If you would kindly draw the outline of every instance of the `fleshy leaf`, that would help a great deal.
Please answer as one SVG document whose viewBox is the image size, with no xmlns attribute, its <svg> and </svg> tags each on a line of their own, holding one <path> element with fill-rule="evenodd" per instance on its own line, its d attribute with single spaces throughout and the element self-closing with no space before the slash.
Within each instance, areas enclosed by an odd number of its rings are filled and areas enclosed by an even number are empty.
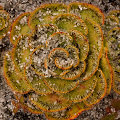
<svg viewBox="0 0 120 120">
<path fill-rule="evenodd" d="M 84 62 L 80 62 L 77 67 L 73 67 L 71 68 L 67 71 L 62 71 L 64 72 L 60 74 L 60 77 L 63 79 L 70 80 L 74 80 L 80 77 L 80 75 L 84 72 L 86 65 L 86 63 Z"/>
<path fill-rule="evenodd" d="M 103 34 L 101 29 L 99 25 L 94 22 L 90 20 L 85 20 L 85 22 L 88 28 L 88 34 L 89 48 L 90 52 L 95 53 L 93 52 L 97 52 L 96 55 L 99 56 L 100 56 L 101 50 L 102 50 L 103 40 Z"/>
<path fill-rule="evenodd" d="M 56 58 L 55 61 L 56 68 L 57 67 L 60 69 L 64 69 L 62 70 L 69 69 L 71 68 L 73 64 L 72 65 L 72 60 L 68 59 L 70 58 L 66 59 L 60 58 Z"/>
<path fill-rule="evenodd" d="M 66 31 L 71 29 L 76 30 L 77 30 L 85 35 L 87 35 L 88 31 L 87 27 L 83 20 L 78 17 L 78 16 L 71 14 L 63 14 L 56 16 L 53 20 L 53 24 L 57 26 L 59 30 L 60 28 L 61 31 L 65 31 L 66 33 Z"/>
<path fill-rule="evenodd" d="M 6 36 L 6 35 L 10 28 L 10 24 L 9 15 L 5 10 L 0 10 L 0 20 L 1 18 L 0 22 L 1 20 L 2 26 L 0 28 L 0 39 L 1 39 Z"/>
<path fill-rule="evenodd" d="M 72 60 L 69 59 L 69 54 L 67 50 L 62 48 L 56 48 L 51 51 L 50 52 L 48 58 L 49 61 L 48 66 L 50 70 L 52 66 L 53 67 L 54 66 L 54 68 L 57 67 L 56 69 L 59 68 L 60 69 L 64 69 L 62 70 L 68 69 L 72 67 L 72 62 L 71 64 Z M 53 64 L 54 64 L 56 65 L 52 65 Z"/>
<path fill-rule="evenodd" d="M 29 41 L 30 45 L 32 48 L 36 48 L 37 46 L 41 45 L 45 46 L 46 42 L 46 41 L 48 38 L 49 37 L 54 33 L 56 33 L 58 31 L 57 27 L 52 25 L 47 24 L 45 25 L 40 26 L 42 27 L 38 27 L 34 30 L 33 31 L 30 37 Z"/>
<path fill-rule="evenodd" d="M 120 93 L 120 72 L 114 71 L 113 72 L 113 83 L 112 83 L 114 91 L 118 93 L 119 95 Z"/>
<path fill-rule="evenodd" d="M 4 10 L 0 10 L 0 17 L 2 17 L 4 19 L 5 23 L 6 25 L 6 23 L 9 19 L 9 14 Z"/>
<path fill-rule="evenodd" d="M 69 3 L 68 9 L 69 13 L 74 14 L 78 16 L 82 19 L 84 20 L 87 19 L 91 19 L 91 20 L 96 22 L 97 23 L 101 25 L 104 24 L 104 15 L 98 7 L 97 9 L 97 7 L 90 4 L 84 3 L 71 3 L 70 5 Z"/>
<path fill-rule="evenodd" d="M 31 65 L 35 72 L 40 75 L 43 76 L 47 75 L 47 71 L 46 71 L 44 63 L 48 55 L 48 53 L 45 49 L 44 46 L 41 45 L 36 48 L 34 50 L 30 56 L 30 59 Z"/>
<path fill-rule="evenodd" d="M 70 35 L 71 37 L 72 35 L 73 40 L 73 44 L 74 46 L 79 48 L 79 57 L 80 61 L 84 61 L 86 58 L 88 54 L 89 49 L 89 45 L 87 40 L 85 36 L 83 34 L 76 30 L 68 30 L 68 32 Z"/>
<path fill-rule="evenodd" d="M 25 94 L 25 98 L 24 95 L 21 95 L 19 99 L 18 100 L 20 105 L 23 109 L 25 111 L 26 110 L 32 113 L 38 114 L 42 114 L 44 112 L 42 110 L 33 104 L 30 100 L 28 96 L 30 94 L 26 95 Z"/>
<path fill-rule="evenodd" d="M 60 96 L 55 93 L 51 93 L 53 94 L 44 95 L 36 94 L 32 94 L 30 95 L 30 99 L 33 103 L 34 104 L 41 109 L 45 111 L 54 112 L 62 110 L 70 106 L 71 104 L 72 103 L 68 101 L 61 98 L 60 97 Z"/>
<path fill-rule="evenodd" d="M 45 82 L 47 86 L 51 89 L 56 92 L 65 93 L 66 93 L 74 89 L 78 86 L 79 82 L 78 80 L 74 81 L 69 81 L 64 79 L 56 78 L 45 78 Z"/>
<path fill-rule="evenodd" d="M 79 55 L 78 57 L 79 52 L 77 48 L 76 47 L 71 45 L 67 45 L 65 48 L 68 52 L 69 53 L 69 57 L 67 57 L 73 60 L 73 64 L 72 62 L 73 66 L 73 67 L 77 67 L 79 64 L 80 60 L 79 59 Z"/>
<path fill-rule="evenodd" d="M 85 81 L 80 82 L 78 86 L 73 90 L 68 93 L 64 93 L 60 95 L 65 99 L 75 102 L 79 102 L 84 100 L 88 98 L 94 90 L 94 89 L 96 85 L 97 80 L 95 75 L 93 76 L 87 80 Z"/>
<path fill-rule="evenodd" d="M 44 80 L 45 78 L 35 73 L 35 72 L 29 63 L 28 65 L 26 65 L 24 73 L 25 77 L 26 80 L 28 84 L 31 88 L 32 89 L 36 92 L 40 94 L 50 94 L 52 92 L 51 89 L 50 89 L 45 85 Z"/>
<path fill-rule="evenodd" d="M 82 102 L 77 102 L 79 103 L 74 103 L 68 108 L 67 109 L 56 112 L 45 112 L 45 114 L 47 118 L 47 119 L 52 120 L 71 120 L 77 117 L 82 111 L 90 109 L 91 108 L 87 106 Z"/>
<path fill-rule="evenodd" d="M 49 49 L 53 48 L 51 49 L 59 47 L 64 48 L 66 47 L 64 46 L 71 45 L 72 45 L 73 39 L 71 36 L 66 33 L 62 32 L 59 32 L 52 34 L 48 39 L 46 42 L 46 45 L 48 49 Z"/>
<path fill-rule="evenodd" d="M 113 15 L 110 16 L 110 15 L 106 17 L 105 21 L 105 25 L 104 25 L 106 29 L 106 30 L 110 30 L 111 28 L 116 27 L 119 25 L 119 19 Z"/>
<path fill-rule="evenodd" d="M 111 11 L 109 14 L 111 17 L 112 15 L 118 18 L 120 22 L 120 10 L 113 10 L 115 11 Z"/>
<path fill-rule="evenodd" d="M 29 35 L 27 34 L 23 34 L 25 35 L 21 35 L 18 39 L 15 46 L 14 47 L 12 51 L 12 58 L 16 68 L 21 74 L 23 74 L 24 68 L 27 62 L 28 63 L 30 60 L 30 56 L 31 52 L 28 44 Z"/>
<path fill-rule="evenodd" d="M 102 50 L 103 42 L 103 36 L 102 31 L 99 25 L 94 22 L 90 20 L 86 20 L 85 22 L 88 28 L 88 33 L 89 49 L 89 54 L 86 61 L 87 65 L 86 63 L 86 68 L 85 72 L 84 72 L 82 77 L 81 79 L 85 80 L 92 76 L 97 70 L 98 68 L 99 62 L 99 58 L 100 60 Z"/>
<path fill-rule="evenodd" d="M 27 84 L 25 80 L 23 75 L 19 74 L 16 70 L 14 65 L 12 61 L 11 54 L 12 53 L 7 53 L 4 60 L 4 75 L 6 79 L 6 81 L 11 88 L 15 91 L 21 93 L 19 94 L 24 94 L 28 92 L 30 89 L 30 88 Z"/>
<path fill-rule="evenodd" d="M 11 43 L 13 43 L 15 45 L 18 38 L 20 36 L 23 34 L 26 34 L 24 33 L 30 34 L 32 31 L 28 25 L 28 18 L 30 15 L 30 13 L 24 13 L 22 14 L 16 19 L 12 25 L 12 27 L 10 35 L 10 39 Z"/>
<path fill-rule="evenodd" d="M 93 92 L 89 97 L 90 98 L 87 98 L 84 102 L 85 104 L 89 106 L 93 105 L 97 103 L 104 97 L 106 93 L 106 89 L 107 85 L 106 80 L 102 71 L 100 70 L 99 70 L 95 73 L 97 80 L 96 86 Z"/>
<path fill-rule="evenodd" d="M 107 54 L 107 49 L 105 48 L 103 49 L 102 58 L 101 56 L 99 66 L 103 73 L 106 79 L 107 85 L 106 94 L 109 94 L 111 90 L 112 80 L 113 75 L 111 66 L 108 59 Z"/>
<path fill-rule="evenodd" d="M 62 66 L 58 65 L 59 64 L 57 60 L 57 59 L 61 58 L 63 60 L 67 60 L 69 55 L 67 51 L 65 49 L 61 48 L 55 48 L 51 50 L 48 56 L 48 60 L 47 58 L 45 62 L 46 69 L 48 69 L 48 70 L 52 75 L 53 76 L 57 76 L 62 72 L 63 72 L 64 69 L 69 69 L 70 66 L 71 68 L 71 66 L 68 61 L 64 66 L 62 63 Z M 67 66 L 66 66 L 68 62 L 69 65 Z"/>
<path fill-rule="evenodd" d="M 0 24 L 1 22 L 0 26 L 0 30 L 2 30 L 5 26 L 5 22 L 3 18 L 1 16 L 0 18 Z"/>
<path fill-rule="evenodd" d="M 68 12 L 67 11 L 67 6 L 62 4 L 48 4 L 41 6 L 33 11 L 30 16 L 29 19 L 28 23 L 31 28 L 34 29 L 35 29 L 36 26 L 41 25 L 47 24 L 51 24 L 52 22 L 53 17 L 60 14 Z"/>
</svg>

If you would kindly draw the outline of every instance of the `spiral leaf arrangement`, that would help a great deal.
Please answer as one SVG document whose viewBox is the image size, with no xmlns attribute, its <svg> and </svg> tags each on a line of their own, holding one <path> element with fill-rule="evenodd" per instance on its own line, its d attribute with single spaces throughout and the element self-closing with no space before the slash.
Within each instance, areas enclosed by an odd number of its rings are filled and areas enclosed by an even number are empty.
<svg viewBox="0 0 120 120">
<path fill-rule="evenodd" d="M 90 109 L 93 105 L 97 103 L 106 95 L 110 93 L 111 87 L 111 83 L 114 90 L 118 93 L 120 93 L 120 49 L 120 45 L 119 41 L 120 35 L 119 21 L 120 15 L 120 11 L 118 10 L 110 12 L 109 16 L 106 17 L 106 20 L 100 9 L 95 6 L 89 4 L 83 3 L 72 3 L 67 6 L 63 4 L 48 4 L 41 6 L 30 13 L 25 13 L 21 15 L 13 22 L 10 34 L 10 40 L 14 47 L 11 51 L 7 53 L 4 59 L 4 75 L 8 84 L 14 92 L 18 103 L 13 101 L 14 107 L 15 105 L 14 112 L 16 112 L 21 107 L 25 110 L 38 114 L 45 113 L 47 118 L 51 120 L 57 120 L 59 119 L 64 120 L 73 119 L 77 117 L 82 111 Z M 5 24 L 7 20 L 6 17 L 7 13 L 2 14 L 3 10 L 1 10 L 0 16 L 1 24 L 0 26 L 1 30 L 1 35 L 3 30 L 7 32 L 7 28 L 4 28 Z M 108 34 L 102 32 L 106 31 L 104 30 L 109 31 Z"/>
</svg>

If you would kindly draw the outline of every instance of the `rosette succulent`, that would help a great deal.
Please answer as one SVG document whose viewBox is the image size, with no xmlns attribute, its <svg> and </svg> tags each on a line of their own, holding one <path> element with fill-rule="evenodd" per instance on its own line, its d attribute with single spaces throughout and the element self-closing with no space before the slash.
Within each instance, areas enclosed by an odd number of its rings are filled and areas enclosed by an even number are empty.
<svg viewBox="0 0 120 120">
<path fill-rule="evenodd" d="M 4 73 L 6 80 L 8 84 L 13 90 L 18 101 L 18 103 L 12 102 L 16 106 L 13 111 L 15 112 L 21 107 L 25 110 L 38 114 L 45 113 L 47 118 L 51 120 L 56 120 L 60 119 L 62 120 L 73 119 L 77 117 L 82 111 L 89 109 L 95 104 L 99 102 L 104 96 L 110 92 L 111 88 L 111 84 L 113 83 L 113 87 L 116 92 L 120 93 L 120 56 L 120 45 L 119 41 L 120 35 L 119 21 L 120 15 L 120 11 L 118 10 L 110 12 L 109 16 L 105 18 L 103 13 L 95 6 L 89 4 L 83 3 L 72 3 L 67 6 L 63 4 L 48 4 L 41 6 L 30 13 L 25 13 L 21 15 L 13 22 L 10 34 L 10 40 L 14 47 L 11 51 L 6 54 L 4 61 Z M 108 34 L 104 32 L 105 30 L 109 31 Z M 4 19 L 0 18 L 1 22 Z"/>
</svg>

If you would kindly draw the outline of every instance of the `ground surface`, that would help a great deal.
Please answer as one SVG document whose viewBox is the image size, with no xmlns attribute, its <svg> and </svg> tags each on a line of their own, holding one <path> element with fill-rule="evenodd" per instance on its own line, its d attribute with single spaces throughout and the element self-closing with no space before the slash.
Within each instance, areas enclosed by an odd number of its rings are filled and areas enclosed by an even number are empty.
<svg viewBox="0 0 120 120">
<path fill-rule="evenodd" d="M 9 38 L 7 35 L 4 39 L 0 40 L 0 80 L 0 120 L 46 120 L 45 116 L 44 114 L 40 115 L 36 115 L 26 112 L 25 114 L 22 109 L 20 110 L 15 114 L 12 112 L 14 106 L 13 106 L 11 102 L 14 98 L 15 99 L 13 94 L 10 89 L 7 85 L 4 78 L 3 73 L 3 58 L 6 52 L 10 50 L 12 46 L 9 40 Z M 64 3 L 68 5 L 71 2 L 75 2 L 75 0 L 0 0 L 0 5 L 4 7 L 4 8 L 10 15 L 12 20 L 13 20 L 22 13 L 31 11 L 42 4 L 49 3 L 58 3 L 56 2 Z M 119 95 L 112 90 L 110 94 L 97 104 L 91 109 L 87 111 L 82 112 L 75 120 L 100 120 L 106 113 L 105 108 L 108 106 L 110 106 L 110 101 L 113 99 L 120 99 L 120 95 Z M 83 2 L 92 4 L 98 6 L 103 12 L 103 13 L 107 14 L 109 11 L 119 9 L 120 3 L 120 1 L 118 0 L 79 0 L 79 2 Z M 118 116 L 118 119 L 120 119 L 120 116 Z M 113 111 L 114 113 L 114 108 Z"/>
</svg>

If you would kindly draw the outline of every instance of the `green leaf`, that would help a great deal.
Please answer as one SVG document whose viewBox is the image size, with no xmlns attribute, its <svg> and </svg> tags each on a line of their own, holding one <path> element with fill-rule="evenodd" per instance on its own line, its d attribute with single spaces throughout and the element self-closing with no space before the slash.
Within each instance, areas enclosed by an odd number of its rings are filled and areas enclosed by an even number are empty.
<svg viewBox="0 0 120 120">
<path fill-rule="evenodd" d="M 93 92 L 84 102 L 85 104 L 89 106 L 93 105 L 97 103 L 104 97 L 106 93 L 106 89 L 107 85 L 106 80 L 102 71 L 100 70 L 99 70 L 95 73 L 97 80 L 96 86 Z"/>
<path fill-rule="evenodd" d="M 112 73 L 112 69 L 109 62 L 107 55 L 107 50 L 108 49 L 104 48 L 103 49 L 102 57 L 100 59 L 99 66 L 103 73 L 106 79 L 107 85 L 106 94 L 109 94 L 111 90 L 112 80 L 113 74 Z"/>
<path fill-rule="evenodd" d="M 119 95 L 120 93 L 120 72 L 114 71 L 113 72 L 113 85 L 112 83 L 114 91 L 118 93 Z"/>
<path fill-rule="evenodd" d="M 53 20 L 53 24 L 57 26 L 61 31 L 65 31 L 66 33 L 66 31 L 71 29 L 76 30 L 77 30 L 85 35 L 87 35 L 88 31 L 87 27 L 82 19 L 79 18 L 79 17 L 72 14 L 69 14 L 65 13 L 67 14 L 63 14 L 56 16 Z"/>
<path fill-rule="evenodd" d="M 86 63 L 84 62 L 80 62 L 77 67 L 73 67 L 68 70 L 64 71 L 62 71 L 64 72 L 60 74 L 60 77 L 63 79 L 70 80 L 74 80 L 80 77 L 80 75 L 84 72 L 86 65 Z"/>
<path fill-rule="evenodd" d="M 90 109 L 90 107 L 87 107 L 83 102 L 79 102 L 77 103 L 73 103 L 68 109 L 62 110 L 58 112 L 45 112 L 45 114 L 47 118 L 47 119 L 52 120 L 61 120 L 59 119 L 64 120 L 70 120 L 76 118 L 82 111 Z"/>
<path fill-rule="evenodd" d="M 79 57 L 80 61 L 84 61 L 86 58 L 88 54 L 89 49 L 89 45 L 87 40 L 85 36 L 83 34 L 76 30 L 68 30 L 68 32 L 70 35 L 71 37 L 72 35 L 73 41 L 73 45 L 77 48 L 79 49 Z"/>
<path fill-rule="evenodd" d="M 44 80 L 45 78 L 37 74 L 36 73 L 33 69 L 29 63 L 28 65 L 26 65 L 24 73 L 25 77 L 26 80 L 28 84 L 31 88 L 31 89 L 40 94 L 49 94 L 53 91 L 47 87 L 44 82 Z"/>
<path fill-rule="evenodd" d="M 0 18 L 0 24 L 1 22 L 0 26 L 0 30 L 2 30 L 5 26 L 5 22 L 3 18 L 1 16 Z"/>
<path fill-rule="evenodd" d="M 6 36 L 7 33 L 10 28 L 10 24 L 11 24 L 9 19 L 9 15 L 6 11 L 2 10 L 0 10 L 0 17 L 2 25 L 0 28 L 0 39 L 1 39 Z"/>
<path fill-rule="evenodd" d="M 112 15 L 118 18 L 120 22 L 120 10 L 114 10 L 110 12 L 109 15 L 112 16 Z"/>
<path fill-rule="evenodd" d="M 19 99 L 18 98 L 19 103 L 25 112 L 25 110 L 26 110 L 32 113 L 37 114 L 41 114 L 44 112 L 42 110 L 33 104 L 30 100 L 28 95 L 30 94 L 26 94 L 24 98 L 24 95 L 21 95 Z"/>
<path fill-rule="evenodd" d="M 78 16 L 83 20 L 89 19 L 96 22 L 96 23 L 101 25 L 104 24 L 104 15 L 98 7 L 97 9 L 97 7 L 90 4 L 84 3 L 71 3 L 70 5 L 69 3 L 68 9 L 69 13 L 74 14 Z"/>
<path fill-rule="evenodd" d="M 41 45 L 39 46 L 35 49 L 34 50 L 30 56 L 30 62 L 32 67 L 36 73 L 42 76 L 45 76 L 46 71 L 44 63 L 45 63 L 46 58 L 48 54 L 44 54 L 43 50 L 44 51 L 45 51 L 44 46 Z"/>
<path fill-rule="evenodd" d="M 20 35 L 27 33 L 25 34 L 30 34 L 32 31 L 28 25 L 28 19 L 30 15 L 30 13 L 24 13 L 22 14 L 16 19 L 12 25 L 11 33 L 10 34 L 10 38 L 11 42 L 15 45 L 17 40 L 19 36 L 22 36 Z"/>
<path fill-rule="evenodd" d="M 12 61 L 11 54 L 12 53 L 7 53 L 4 60 L 4 75 L 6 79 L 6 81 L 11 88 L 15 91 L 20 93 L 23 94 L 27 93 L 31 88 L 29 87 L 25 79 L 24 80 L 24 76 L 20 74 L 16 71 L 15 67 Z"/>
<path fill-rule="evenodd" d="M 75 102 L 79 102 L 84 100 L 88 98 L 94 90 L 94 89 L 96 85 L 97 80 L 95 75 L 93 76 L 87 80 L 80 82 L 78 86 L 73 90 L 68 93 L 64 93 L 60 95 L 65 99 Z"/>
<path fill-rule="evenodd" d="M 68 45 L 72 45 L 73 39 L 69 34 L 62 32 L 58 32 L 53 34 L 48 38 L 48 41 L 47 39 L 46 44 L 47 48 L 51 50 L 52 47 L 52 49 L 55 48 L 60 48 L 58 47 L 63 48 L 64 48 Z"/>
<path fill-rule="evenodd" d="M 56 33 L 58 31 L 57 27 L 52 25 L 47 24 L 45 25 L 40 26 L 42 27 L 37 27 L 32 33 L 30 36 L 29 42 L 31 47 L 34 49 L 38 46 L 41 45 L 45 46 L 46 44 L 47 39 L 54 33 Z"/>
<path fill-rule="evenodd" d="M 64 80 L 66 79 L 54 78 L 45 78 L 45 82 L 47 86 L 51 89 L 56 92 L 65 93 L 66 93 L 74 89 L 78 86 L 79 82 L 78 80 L 74 81 Z"/>
<path fill-rule="evenodd" d="M 103 42 L 103 36 L 102 31 L 99 25 L 94 22 L 90 20 L 85 20 L 85 22 L 88 28 L 88 33 L 89 49 L 89 53 L 86 61 L 87 65 L 86 63 L 86 68 L 85 72 L 84 72 L 82 77 L 80 78 L 84 80 L 85 80 L 92 76 L 97 70 L 98 68 L 99 62 L 99 58 L 100 60 L 102 50 Z"/>
<path fill-rule="evenodd" d="M 54 112 L 62 110 L 70 106 L 71 104 L 72 103 L 61 98 L 60 97 L 60 96 L 55 93 L 51 93 L 53 94 L 44 95 L 36 94 L 32 94 L 30 95 L 30 99 L 33 103 L 34 104 L 41 109 L 45 111 Z"/>
<path fill-rule="evenodd" d="M 15 66 L 20 73 L 23 74 L 24 68 L 26 64 L 26 63 L 30 62 L 30 55 L 31 53 L 28 42 L 29 36 L 28 34 L 24 34 L 20 36 L 17 41 L 15 46 L 14 47 L 12 51 L 12 58 L 15 65 Z"/>
<path fill-rule="evenodd" d="M 60 14 L 68 12 L 67 11 L 67 5 L 59 4 L 48 4 L 41 6 L 33 11 L 30 16 L 29 19 L 28 23 L 31 28 L 34 29 L 37 27 L 35 26 L 47 24 L 51 24 L 52 22 L 53 17 Z"/>
</svg>

